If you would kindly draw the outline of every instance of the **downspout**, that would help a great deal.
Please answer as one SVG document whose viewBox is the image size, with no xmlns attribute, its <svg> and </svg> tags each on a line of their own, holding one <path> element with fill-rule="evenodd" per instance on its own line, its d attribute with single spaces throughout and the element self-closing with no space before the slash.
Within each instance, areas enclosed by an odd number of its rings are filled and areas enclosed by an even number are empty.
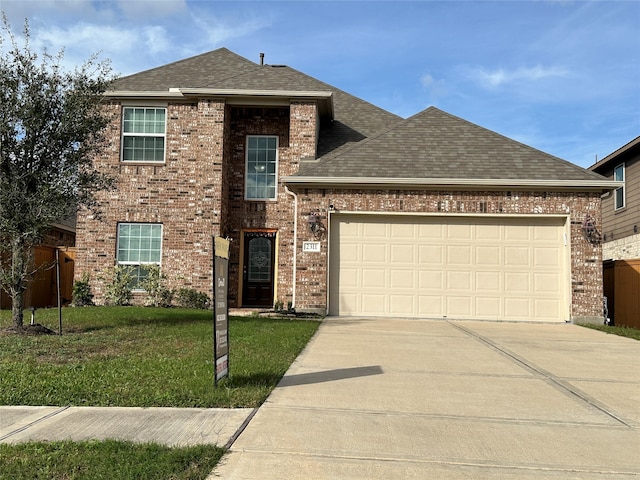
<svg viewBox="0 0 640 480">
<path fill-rule="evenodd" d="M 296 288 L 297 266 L 297 220 L 298 200 L 297 195 L 289 189 L 287 185 L 285 185 L 285 192 L 289 195 L 293 197 L 294 201 L 294 231 L 293 254 L 292 264 L 293 266 L 293 272 L 292 295 L 292 301 L 291 308 L 294 309 L 296 301 Z"/>
</svg>

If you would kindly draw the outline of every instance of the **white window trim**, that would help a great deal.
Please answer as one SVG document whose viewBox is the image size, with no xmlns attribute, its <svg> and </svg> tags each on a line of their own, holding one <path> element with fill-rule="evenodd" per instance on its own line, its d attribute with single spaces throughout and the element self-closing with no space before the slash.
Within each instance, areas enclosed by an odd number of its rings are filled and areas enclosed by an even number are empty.
<svg viewBox="0 0 640 480">
<path fill-rule="evenodd" d="M 167 133 L 168 109 L 166 104 L 159 105 L 147 104 L 143 105 L 123 104 L 122 109 L 120 129 L 121 130 L 120 155 L 120 162 L 127 164 L 140 164 L 145 165 L 152 164 L 157 165 L 166 163 L 167 147 Z M 124 118 L 126 109 L 134 109 L 137 108 L 142 108 L 147 109 L 151 108 L 156 109 L 165 109 L 165 119 L 164 134 L 149 133 L 124 132 Z M 163 159 L 160 161 L 128 160 L 124 160 L 124 141 L 125 137 L 162 137 L 164 141 Z"/>
<path fill-rule="evenodd" d="M 133 266 L 135 267 L 145 265 L 157 265 L 162 267 L 163 242 L 164 232 L 164 225 L 160 223 L 150 222 L 118 222 L 116 229 L 116 256 L 115 260 L 117 265 Z M 118 261 L 118 255 L 120 243 L 120 225 L 160 225 L 160 261 L 156 262 L 152 262 L 146 261 L 144 262 Z M 141 288 L 135 288 L 131 291 L 140 292 L 145 290 Z"/>
<path fill-rule="evenodd" d="M 626 206 L 626 167 L 624 162 L 615 167 L 613 171 L 613 180 L 616 180 L 616 172 L 620 167 L 622 170 L 622 178 L 623 186 L 619 187 L 614 190 L 614 210 L 617 211 L 624 209 Z M 617 192 L 622 189 L 622 205 L 617 207 Z"/>
<path fill-rule="evenodd" d="M 245 169 L 244 192 L 244 198 L 246 201 L 263 202 L 272 202 L 277 201 L 278 195 L 278 187 L 279 179 L 278 175 L 279 165 L 279 135 L 247 135 L 245 139 Z M 247 186 L 248 178 L 247 171 L 248 173 L 249 151 L 248 146 L 249 142 L 249 138 L 275 138 L 276 142 L 275 174 L 275 186 L 274 197 L 264 198 L 255 198 L 247 196 L 248 184 Z"/>
</svg>

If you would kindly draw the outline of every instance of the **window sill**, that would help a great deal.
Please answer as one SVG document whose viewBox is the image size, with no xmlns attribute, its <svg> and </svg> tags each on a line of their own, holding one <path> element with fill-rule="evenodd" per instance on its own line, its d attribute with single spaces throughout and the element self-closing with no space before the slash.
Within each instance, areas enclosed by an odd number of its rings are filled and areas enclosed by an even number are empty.
<svg viewBox="0 0 640 480">
<path fill-rule="evenodd" d="M 119 163 L 123 165 L 131 165 L 136 166 L 145 165 L 150 166 L 148 165 L 154 166 L 165 165 L 167 161 L 125 161 L 121 160 Z"/>
</svg>

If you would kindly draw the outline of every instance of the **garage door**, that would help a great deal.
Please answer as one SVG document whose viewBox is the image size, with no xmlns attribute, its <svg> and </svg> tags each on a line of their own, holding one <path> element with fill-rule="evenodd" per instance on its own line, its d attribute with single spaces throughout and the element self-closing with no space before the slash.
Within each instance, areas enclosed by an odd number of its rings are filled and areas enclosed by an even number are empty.
<svg viewBox="0 0 640 480">
<path fill-rule="evenodd" d="M 330 240 L 329 309 L 330 315 L 363 316 L 390 316 L 465 319 L 564 321 L 569 319 L 567 257 L 569 247 L 565 245 L 565 218 L 518 217 L 410 216 L 336 214 L 332 216 Z"/>
</svg>

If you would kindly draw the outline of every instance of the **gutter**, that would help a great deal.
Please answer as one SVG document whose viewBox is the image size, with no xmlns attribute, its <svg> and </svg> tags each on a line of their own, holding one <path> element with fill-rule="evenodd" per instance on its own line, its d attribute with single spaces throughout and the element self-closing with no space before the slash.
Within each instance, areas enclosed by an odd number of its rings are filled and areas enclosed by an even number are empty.
<svg viewBox="0 0 640 480">
<path fill-rule="evenodd" d="M 618 182 L 610 180 L 560 180 L 528 179 L 490 179 L 484 178 L 480 179 L 438 178 L 408 178 L 386 177 L 337 177 L 303 176 L 287 176 L 282 178 L 283 183 L 293 186 L 326 187 L 361 188 L 378 188 L 382 187 L 397 188 L 416 188 L 449 189 L 453 188 L 470 189 L 503 190 L 507 188 L 520 189 L 546 189 L 575 191 L 579 190 L 608 192 L 622 186 L 625 182 Z"/>
<path fill-rule="evenodd" d="M 297 266 L 297 234 L 298 212 L 298 200 L 297 195 L 289 189 L 287 185 L 285 185 L 285 193 L 293 197 L 294 201 L 294 231 L 293 254 L 292 265 L 293 269 L 292 288 L 292 303 L 291 308 L 295 310 L 296 296 L 296 288 Z"/>
</svg>

